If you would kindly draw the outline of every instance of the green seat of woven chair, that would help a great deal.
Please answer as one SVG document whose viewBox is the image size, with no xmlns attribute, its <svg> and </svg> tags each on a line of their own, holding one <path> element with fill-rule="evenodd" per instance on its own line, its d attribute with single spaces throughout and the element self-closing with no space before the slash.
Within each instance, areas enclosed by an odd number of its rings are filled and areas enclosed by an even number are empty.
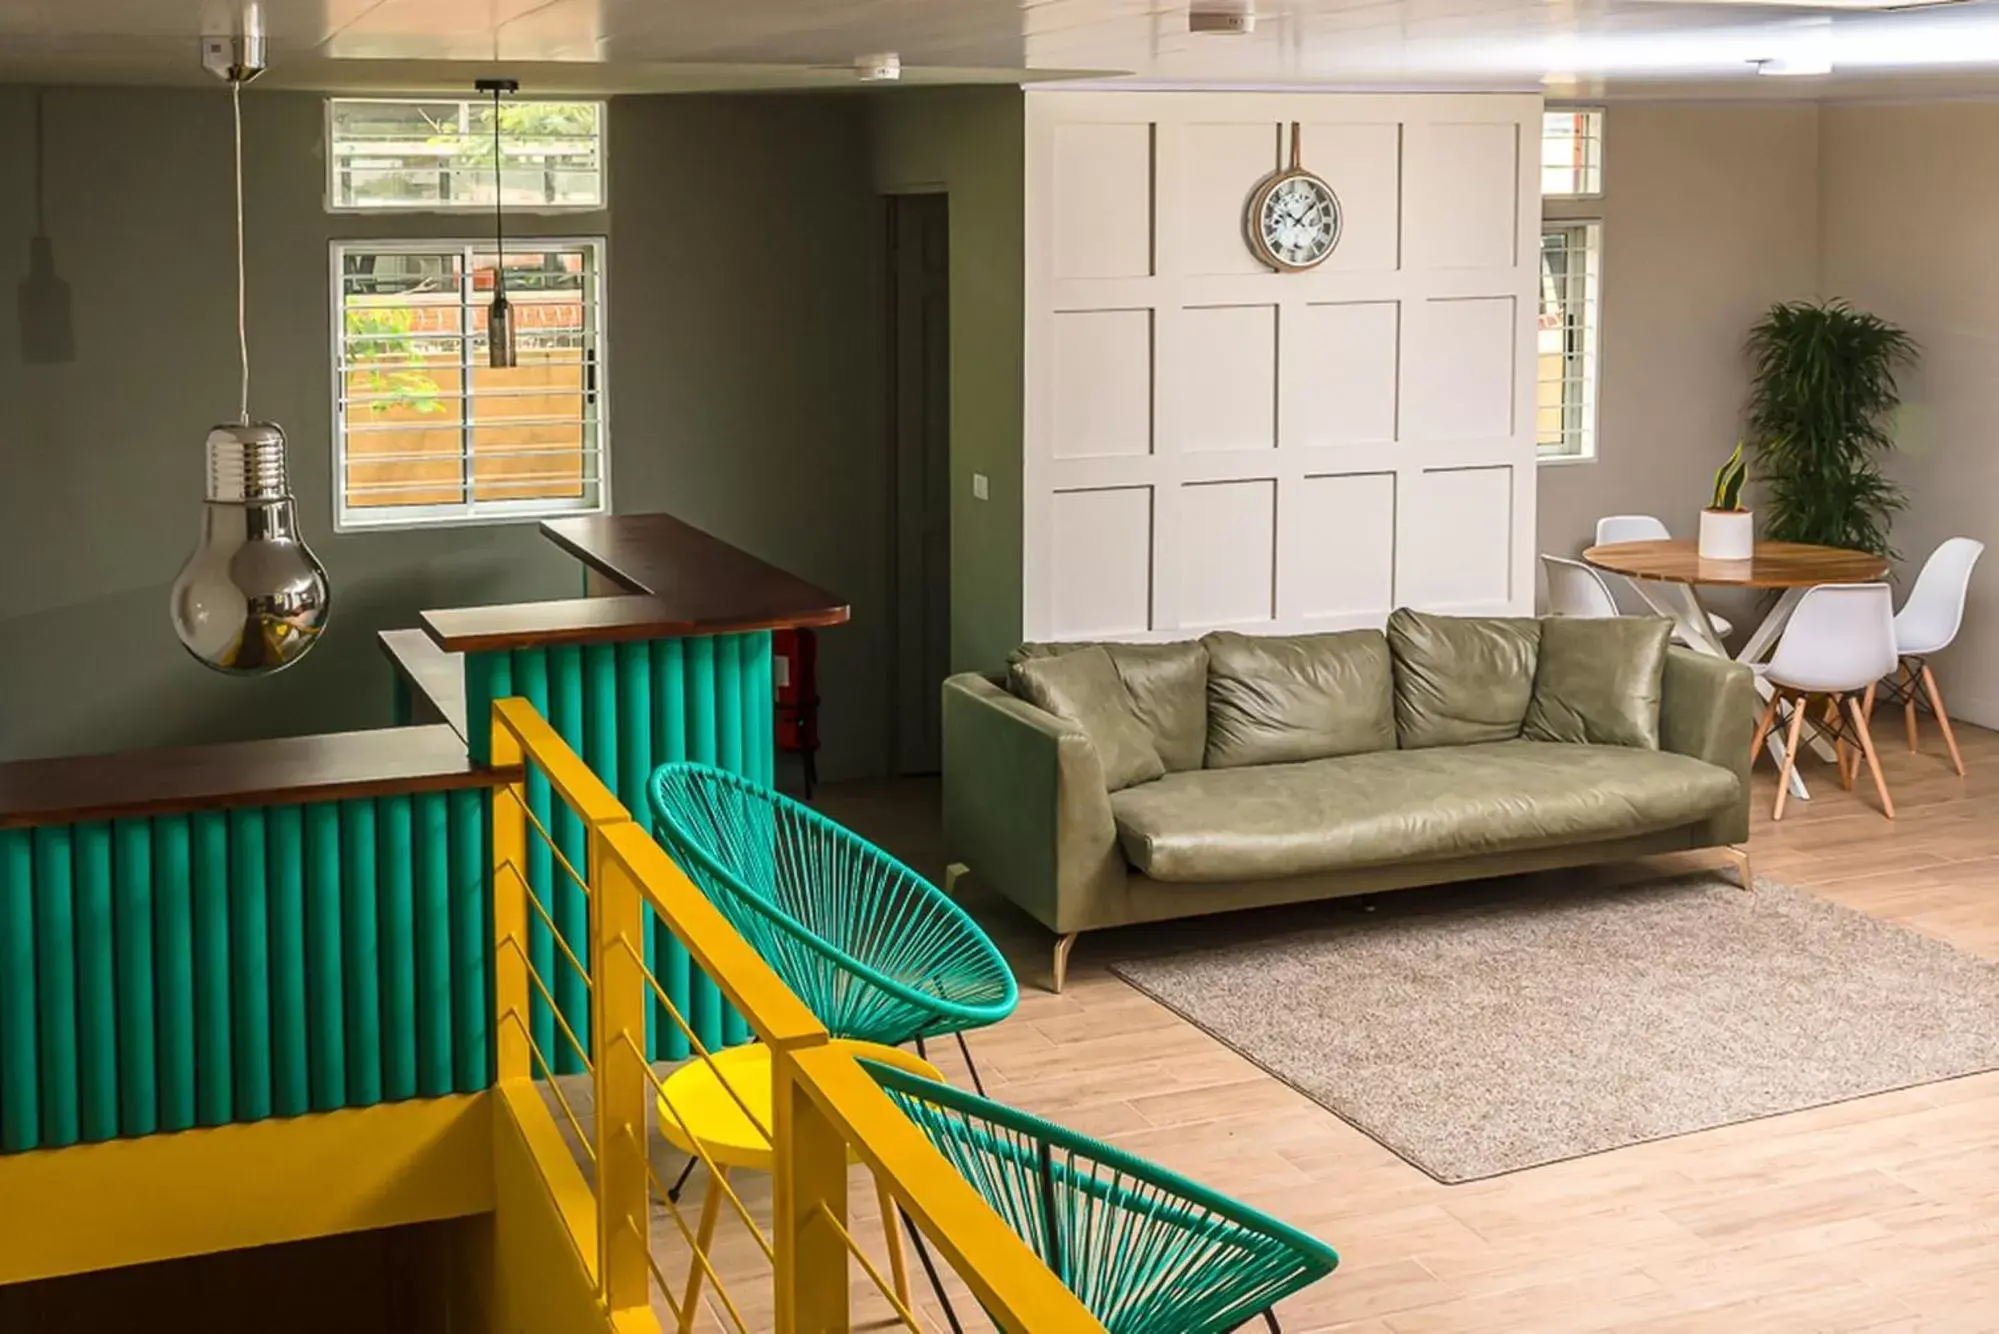
<svg viewBox="0 0 1999 1334">
<path fill-rule="evenodd" d="M 872 1061 L 861 1061 L 878 1084 L 1111 1334 L 1215 1334 L 1234 1329 L 1336 1269 L 1339 1256 L 1326 1244 L 1259 1211 L 1147 1161 L 1003 1104 Z"/>
<path fill-rule="evenodd" d="M 893 1045 L 988 1025 L 1009 1015 L 1019 1000 L 1016 982 L 1002 955 L 975 922 L 937 888 L 882 850 L 814 810 L 740 776 L 700 764 L 682 762 L 661 766 L 648 784 L 656 837 L 693 881 L 835 1036 Z"/>
</svg>

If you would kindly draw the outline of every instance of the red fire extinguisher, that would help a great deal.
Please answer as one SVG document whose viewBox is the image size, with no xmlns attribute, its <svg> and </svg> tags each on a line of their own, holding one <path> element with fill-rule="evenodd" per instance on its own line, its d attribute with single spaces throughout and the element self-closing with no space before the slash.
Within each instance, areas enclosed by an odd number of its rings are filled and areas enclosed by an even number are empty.
<svg viewBox="0 0 1999 1334">
<path fill-rule="evenodd" d="M 816 632 L 807 628 L 773 630 L 773 663 L 775 683 L 775 738 L 779 751 L 802 755 L 806 798 L 810 800 L 816 781 L 816 752 L 819 747 Z"/>
</svg>

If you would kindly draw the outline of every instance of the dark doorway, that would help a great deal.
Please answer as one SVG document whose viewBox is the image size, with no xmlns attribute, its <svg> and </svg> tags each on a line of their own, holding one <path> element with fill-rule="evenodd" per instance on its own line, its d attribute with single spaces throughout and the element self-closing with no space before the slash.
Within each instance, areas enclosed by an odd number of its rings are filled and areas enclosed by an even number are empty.
<svg viewBox="0 0 1999 1334">
<path fill-rule="evenodd" d="M 936 773 L 941 767 L 940 686 L 949 670 L 950 503 L 949 284 L 948 199 L 944 194 L 908 194 L 887 198 L 887 371 L 886 396 L 892 515 L 890 546 L 893 639 L 890 690 L 891 756 L 894 773 Z"/>
</svg>

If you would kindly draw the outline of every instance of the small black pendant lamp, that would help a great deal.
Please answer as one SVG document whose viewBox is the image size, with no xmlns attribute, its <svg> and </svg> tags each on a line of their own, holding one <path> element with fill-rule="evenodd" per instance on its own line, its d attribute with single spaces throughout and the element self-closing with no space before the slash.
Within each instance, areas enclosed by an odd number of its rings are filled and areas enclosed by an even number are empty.
<svg viewBox="0 0 1999 1334">
<path fill-rule="evenodd" d="M 511 369 L 517 366 L 516 330 L 505 288 L 503 177 L 501 153 L 501 101 L 503 94 L 518 92 L 518 82 L 511 79 L 480 79 L 474 85 L 479 92 L 491 94 L 493 102 L 496 252 L 494 278 L 494 294 L 489 309 L 488 329 L 489 367 L 496 369 Z"/>
</svg>

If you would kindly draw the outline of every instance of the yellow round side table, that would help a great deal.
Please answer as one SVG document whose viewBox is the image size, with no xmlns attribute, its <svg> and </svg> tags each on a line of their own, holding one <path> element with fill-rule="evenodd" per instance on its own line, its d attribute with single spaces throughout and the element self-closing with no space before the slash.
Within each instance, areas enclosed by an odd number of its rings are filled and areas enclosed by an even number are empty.
<svg viewBox="0 0 1999 1334">
<path fill-rule="evenodd" d="M 771 1050 L 759 1042 L 717 1051 L 707 1060 L 693 1060 L 664 1079 L 658 1100 L 659 1130 L 667 1143 L 695 1158 L 706 1156 L 723 1182 L 734 1169 L 769 1172 L 774 1164 L 768 1129 L 773 1123 Z M 691 1332 L 705 1272 L 700 1258 L 711 1245 L 724 1192 L 717 1181 L 706 1184 L 696 1237 L 697 1255 L 692 1259 L 680 1311 L 679 1334 Z M 884 1183 L 876 1183 L 895 1294 L 908 1307 L 910 1300 L 906 1262 L 898 1228 L 899 1211 Z M 855 1057 L 872 1060 L 942 1082 L 942 1075 L 925 1060 L 901 1049 L 858 1040 L 834 1039 L 830 1043 Z"/>
</svg>

